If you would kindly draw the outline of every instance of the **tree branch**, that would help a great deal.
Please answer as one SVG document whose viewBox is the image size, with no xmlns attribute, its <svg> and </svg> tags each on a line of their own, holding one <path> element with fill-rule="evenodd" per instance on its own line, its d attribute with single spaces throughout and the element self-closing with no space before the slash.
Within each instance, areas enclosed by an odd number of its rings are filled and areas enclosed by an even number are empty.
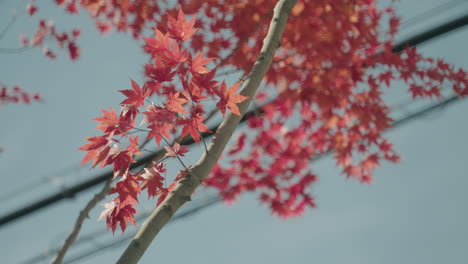
<svg viewBox="0 0 468 264">
<path fill-rule="evenodd" d="M 0 40 L 4 38 L 4 37 L 8 31 L 13 25 L 17 20 L 21 13 L 20 10 L 22 9 L 20 8 L 23 4 L 23 1 L 20 1 L 20 2 L 17 9 L 15 10 L 13 15 L 11 17 L 9 21 L 5 26 L 0 32 Z"/>
<path fill-rule="evenodd" d="M 26 47 L 9 48 L 0 48 L 0 53 L 3 54 L 17 54 L 28 50 L 32 48 L 33 47 L 28 46 Z"/>
<path fill-rule="evenodd" d="M 94 208 L 98 202 L 105 198 L 110 190 L 110 186 L 113 178 L 109 178 L 106 182 L 103 188 L 100 192 L 95 195 L 93 199 L 89 201 L 85 208 L 81 211 L 79 216 L 76 221 L 73 229 L 71 233 L 66 240 L 53 262 L 53 264 L 58 264 L 62 263 L 64 257 L 67 251 L 74 242 L 79 234 L 81 227 L 85 219 L 88 218 L 88 215 L 92 208 Z"/>
<path fill-rule="evenodd" d="M 190 201 L 192 193 L 208 175 L 216 163 L 242 117 L 228 112 L 208 147 L 208 151 L 203 154 L 201 158 L 179 183 L 163 202 L 150 216 L 145 222 L 118 261 L 119 264 L 133 264 L 138 262 L 154 238 L 165 225 L 167 224 L 174 214 L 185 202 Z M 279 0 L 275 7 L 273 16 L 267 35 L 264 40 L 260 54 L 254 65 L 248 78 L 243 84 L 240 94 L 250 97 L 238 106 L 241 114 L 245 113 L 260 83 L 270 66 L 275 52 L 280 44 L 280 38 L 284 30 L 290 11 L 298 0 Z"/>
</svg>

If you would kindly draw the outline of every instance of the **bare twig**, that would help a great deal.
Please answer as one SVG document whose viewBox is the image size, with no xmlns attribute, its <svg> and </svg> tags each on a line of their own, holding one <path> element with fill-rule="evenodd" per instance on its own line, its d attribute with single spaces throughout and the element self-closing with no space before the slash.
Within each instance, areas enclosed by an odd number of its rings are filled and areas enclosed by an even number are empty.
<svg viewBox="0 0 468 264">
<path fill-rule="evenodd" d="M 0 32 L 0 41 L 5 36 L 8 31 L 13 25 L 16 21 L 20 15 L 21 14 L 20 9 L 21 11 L 20 6 L 24 5 L 24 0 L 22 1 L 20 1 L 18 8 L 15 10 L 9 21 L 5 26 Z"/>
<path fill-rule="evenodd" d="M 188 168 L 181 159 L 177 153 L 173 148 L 170 142 L 164 137 L 162 137 L 162 138 L 175 155 L 175 156 L 183 167 L 184 167 L 186 171 L 190 170 Z"/>
<path fill-rule="evenodd" d="M 0 54 L 17 54 L 28 50 L 33 48 L 30 46 L 25 46 L 27 47 L 8 48 L 0 48 Z"/>
<path fill-rule="evenodd" d="M 96 204 L 104 198 L 110 190 L 110 186 L 113 178 L 109 178 L 106 182 L 103 188 L 100 192 L 95 195 L 93 199 L 89 201 L 85 208 L 81 212 L 75 223 L 73 230 L 66 240 L 64 244 L 58 253 L 52 264 L 59 264 L 62 262 L 65 255 L 67 251 L 76 239 L 81 229 L 82 225 L 84 221 L 88 216 L 89 212 L 96 206 Z"/>
<path fill-rule="evenodd" d="M 216 163 L 242 117 L 228 112 L 208 147 L 208 153 L 204 152 L 201 158 L 187 174 L 176 186 L 173 190 L 144 223 L 130 244 L 120 258 L 118 263 L 123 264 L 133 264 L 138 262 L 154 238 L 159 232 L 169 221 L 177 210 L 186 202 L 190 200 L 194 191 L 208 175 Z M 279 0 L 275 7 L 273 18 L 271 21 L 268 33 L 264 41 L 260 54 L 253 67 L 251 73 L 248 78 L 243 84 L 240 94 L 244 95 L 250 98 L 238 105 L 240 112 L 244 115 L 256 91 L 271 64 L 274 54 L 280 43 L 280 38 L 285 27 L 290 11 L 298 0 Z"/>
</svg>

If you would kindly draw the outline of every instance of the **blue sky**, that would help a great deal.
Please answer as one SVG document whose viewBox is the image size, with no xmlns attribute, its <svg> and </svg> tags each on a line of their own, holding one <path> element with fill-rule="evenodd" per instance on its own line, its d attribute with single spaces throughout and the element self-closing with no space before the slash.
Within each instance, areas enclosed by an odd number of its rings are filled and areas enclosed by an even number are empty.
<svg viewBox="0 0 468 264">
<path fill-rule="evenodd" d="M 152 244 L 140 263 L 179 263 L 187 261 L 209 263 L 367 263 L 465 263 L 468 259 L 468 213 L 465 207 L 468 201 L 467 122 L 468 104 L 464 100 L 388 133 L 404 160 L 398 164 L 385 164 L 375 172 L 375 181 L 370 187 L 345 178 L 335 166 L 333 159 L 325 158 L 311 165 L 321 180 L 313 188 L 319 207 L 295 219 L 283 220 L 270 215 L 269 210 L 258 202 L 255 195 L 245 195 L 233 205 L 219 204 L 165 228 Z M 53 18 L 60 30 L 72 25 L 83 29 L 79 42 L 83 55 L 77 62 L 71 63 L 62 52 L 58 60 L 50 61 L 37 49 L 14 55 L 0 54 L 0 80 L 6 84 L 20 84 L 27 90 L 40 92 L 46 101 L 40 104 L 3 106 L 0 110 L 0 145 L 6 150 L 0 157 L 1 196 L 0 215 L 62 188 L 96 175 L 99 171 L 86 168 L 76 169 L 83 155 L 77 148 L 85 142 L 84 137 L 96 134 L 95 122 L 90 119 L 100 115 L 99 108 L 117 107 L 122 98 L 116 90 L 129 89 L 129 78 L 141 81 L 141 66 L 146 59 L 137 43 L 126 35 L 113 33 L 107 36 L 99 36 L 86 13 L 72 18 L 48 3 L 40 5 L 39 16 Z M 79 212 L 97 189 L 93 189 L 70 200 L 64 201 L 0 228 L 0 253 L 3 263 L 19 263 L 50 248 L 60 245 L 68 233 Z M 467 29 L 463 29 L 420 47 L 424 54 L 442 58 L 468 70 Z M 432 15 L 420 23 L 402 30 L 402 38 L 468 11 L 468 3 Z M 411 18 L 441 4 L 441 1 L 402 1 L 396 6 L 403 19 Z M 20 32 L 33 33 L 35 20 L 23 16 L 0 42 L 0 47 L 13 47 L 17 45 Z M 126 244 L 124 244 L 77 263 L 111 263 L 118 259 Z M 97 239 L 71 252 L 70 257 L 109 241 L 121 238 L 121 234 L 108 232 Z M 84 226 L 83 234 L 105 229 L 105 223 L 95 221 L 101 210 L 98 206 Z M 4 25 L 18 2 L 10 0 L 0 1 L 0 25 Z M 397 102 L 405 99 L 406 89 L 395 84 L 388 96 L 388 101 Z M 432 101 L 421 101 L 394 114 L 400 116 L 420 105 L 429 105 Z M 153 201 L 146 202 L 144 197 L 140 212 L 155 205 Z M 52 180 L 43 180 L 47 176 L 62 176 Z M 15 192 L 9 200 L 3 196 Z"/>
</svg>

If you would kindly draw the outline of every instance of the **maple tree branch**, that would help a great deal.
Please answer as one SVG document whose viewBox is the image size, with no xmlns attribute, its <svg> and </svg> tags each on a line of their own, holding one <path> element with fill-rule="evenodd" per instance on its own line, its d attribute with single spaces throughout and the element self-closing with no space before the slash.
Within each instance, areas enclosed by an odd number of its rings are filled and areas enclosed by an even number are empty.
<svg viewBox="0 0 468 264">
<path fill-rule="evenodd" d="M 113 178 L 109 178 L 100 192 L 95 195 L 88 203 L 85 208 L 81 211 L 76 221 L 72 231 L 59 251 L 56 257 L 53 262 L 53 264 L 58 264 L 62 263 L 64 257 L 67 251 L 76 239 L 81 229 L 83 223 L 86 218 L 88 218 L 88 215 L 92 208 L 96 206 L 98 202 L 105 198 L 110 190 L 110 186 Z"/>
<path fill-rule="evenodd" d="M 216 163 L 242 117 L 228 112 L 208 147 L 208 153 L 203 153 L 200 159 L 183 179 L 179 181 L 174 189 L 150 216 L 141 227 L 132 241 L 120 258 L 117 263 L 124 264 L 130 264 L 137 263 L 161 228 L 167 224 L 174 214 L 185 202 L 190 201 L 192 195 L 194 191 L 208 175 Z M 290 11 L 298 0 L 279 0 L 275 7 L 273 17 L 267 35 L 264 40 L 261 51 L 252 69 L 248 79 L 243 84 L 240 94 L 250 97 L 238 106 L 241 114 L 245 113 L 257 89 L 270 66 L 275 52 L 280 44 L 280 38 L 284 30 Z"/>
<path fill-rule="evenodd" d="M 23 5 L 23 1 L 20 1 L 20 2 L 17 9 L 14 12 L 9 21 L 5 26 L 0 32 L 0 40 L 3 39 L 6 34 L 13 25 L 17 20 L 21 13 L 20 10 L 20 6 Z"/>
</svg>

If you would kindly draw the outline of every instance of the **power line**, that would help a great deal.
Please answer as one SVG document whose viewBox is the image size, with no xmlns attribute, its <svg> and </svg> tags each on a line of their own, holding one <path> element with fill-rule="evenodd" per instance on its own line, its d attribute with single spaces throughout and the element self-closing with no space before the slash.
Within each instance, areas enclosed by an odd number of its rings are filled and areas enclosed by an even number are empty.
<svg viewBox="0 0 468 264">
<path fill-rule="evenodd" d="M 39 210 L 66 198 L 72 198 L 77 194 L 83 191 L 91 188 L 105 181 L 109 178 L 113 176 L 112 172 L 106 172 L 94 178 L 77 184 L 71 187 L 62 190 L 56 193 L 50 195 L 38 201 L 6 214 L 0 218 L 0 227 L 15 220 Z M 408 46 L 412 47 L 436 38 L 462 27 L 468 24 L 468 14 L 437 26 L 400 42 L 393 47 L 393 52 L 398 53 L 403 51 Z M 163 150 L 157 152 L 144 157 L 140 159 L 130 167 L 133 169 L 142 166 L 149 162 L 156 156 L 161 154 Z M 240 122 L 242 123 L 252 116 L 263 113 L 260 106 L 252 111 L 247 112 Z M 204 138 L 212 136 L 216 131 L 219 125 L 210 128 L 213 134 L 203 133 L 200 135 Z M 180 143 L 181 144 L 189 145 L 194 143 L 193 139 L 187 138 Z"/>
<path fill-rule="evenodd" d="M 412 47 L 425 42 L 431 40 L 435 39 L 455 30 L 459 29 L 468 24 L 468 13 L 462 16 L 454 19 L 442 24 L 436 26 L 430 29 L 415 35 L 402 41 L 394 46 L 392 50 L 393 52 L 398 53 L 402 52 L 407 46 Z"/>
<path fill-rule="evenodd" d="M 108 171 L 96 177 L 82 182 L 69 188 L 65 188 L 45 198 L 24 207 L 18 210 L 16 210 L 0 218 L 0 227 L 12 221 L 34 212 L 66 198 L 73 198 L 77 194 L 93 187 L 105 181 L 109 178 L 113 177 L 113 171 Z M 138 159 L 136 163 L 133 163 L 130 167 L 130 169 L 134 169 L 144 165 L 152 161 L 153 158 L 164 153 L 165 149 L 160 149 L 159 151 L 150 154 L 142 158 Z M 263 112 L 262 110 L 255 110 L 247 113 L 240 122 L 245 122 L 249 118 Z M 203 138 L 207 138 L 213 135 L 219 127 L 218 125 L 209 128 L 213 133 L 213 134 L 204 132 L 200 134 Z M 189 145 L 195 143 L 192 138 L 186 138 L 179 143 L 182 145 Z"/>
<path fill-rule="evenodd" d="M 189 216 L 192 216 L 202 210 L 212 206 L 222 200 L 219 196 L 212 196 L 211 197 L 203 198 L 199 200 L 198 204 L 188 209 L 176 214 L 170 221 L 171 224 L 175 221 L 180 220 Z M 68 258 L 62 263 L 73 263 L 86 257 L 97 254 L 99 251 L 111 248 L 120 244 L 130 239 L 135 235 L 136 231 L 127 234 L 123 237 L 119 239 L 110 241 L 110 242 L 97 248 L 89 250 L 74 257 Z M 31 264 L 40 262 L 54 256 L 61 248 L 55 248 L 53 249 L 41 254 L 39 254 L 20 263 L 22 264 Z M 107 232 L 107 230 L 103 229 L 95 232 L 91 232 L 87 235 L 84 235 L 73 244 L 73 246 L 87 242 L 92 241 L 96 238 L 102 236 L 102 234 Z M 136 216 L 137 222 L 143 220 L 149 216 L 152 212 L 146 212 Z"/>
<path fill-rule="evenodd" d="M 73 247 L 79 246 L 79 245 L 90 241 L 94 241 L 95 239 L 104 235 L 107 231 L 108 230 L 104 229 L 93 231 L 81 236 L 74 242 Z M 44 260 L 56 254 L 60 250 L 60 246 L 55 248 L 49 249 L 43 253 L 29 259 L 21 263 L 26 264 L 36 263 L 39 261 Z M 145 219 L 149 216 L 150 212 L 143 212 L 145 213 L 139 214 L 135 217 L 137 223 Z M 396 110 L 394 109 L 402 108 L 410 104 L 408 100 L 403 103 L 399 103 L 390 109 Z M 314 162 L 315 161 L 326 156 L 332 152 L 331 150 L 324 155 L 318 155 L 314 158 Z M 208 204 L 211 199 L 217 199 L 222 200 L 216 196 L 213 196 L 208 198 L 204 198 L 201 200 L 208 200 Z M 200 205 L 195 204 L 195 208 Z M 192 205 L 193 207 L 193 202 Z"/>
<path fill-rule="evenodd" d="M 62 185 L 61 183 L 64 178 L 69 177 L 85 167 L 80 167 L 77 163 L 63 168 L 54 172 L 51 177 L 49 172 L 49 176 L 43 176 L 24 185 L 0 195 L 0 202 L 4 203 L 6 201 L 17 198 L 18 194 L 21 194 L 32 190 L 30 189 L 38 188 L 47 184 Z"/>
<path fill-rule="evenodd" d="M 391 130 L 395 128 L 400 127 L 410 122 L 429 114 L 434 111 L 442 109 L 462 99 L 456 95 L 452 95 L 446 99 L 439 102 L 423 108 L 410 114 L 393 122 Z M 105 250 L 121 244 L 122 243 L 132 238 L 136 232 L 126 235 L 120 239 L 111 241 L 108 243 L 99 247 L 83 252 L 65 261 L 64 263 L 70 264 L 101 252 Z M 209 198 L 204 202 L 176 216 L 173 220 L 178 220 L 192 215 L 195 213 L 223 200 L 220 197 L 214 196 Z M 46 259 L 55 253 L 58 249 L 53 249 L 47 254 L 41 254 L 21 263 L 24 264 L 33 264 Z M 100 236 L 101 233 L 93 232 L 79 240 L 76 244 L 91 241 L 95 238 Z M 146 218 L 151 213 L 146 213 L 139 215 L 138 220 Z M 328 151 L 327 153 L 317 157 L 323 158 L 332 153 L 332 151 Z M 318 159 L 314 159 L 315 162 Z"/>
<path fill-rule="evenodd" d="M 73 243 L 72 247 L 76 247 L 84 243 L 89 242 L 95 241 L 95 239 L 104 235 L 108 232 L 106 229 L 102 229 L 98 230 L 92 231 L 87 234 L 82 235 Z M 21 263 L 26 264 L 36 263 L 40 261 L 44 260 L 52 256 L 56 255 L 61 248 L 62 247 L 54 247 L 56 248 L 51 248 L 47 250 L 42 253 L 37 255 Z M 140 214 L 137 214 L 135 218 L 137 223 L 145 219 L 152 213 L 147 211 Z M 397 104 L 390 109 L 397 109 L 405 107 L 410 104 L 413 100 L 410 101 L 406 100 L 405 102 L 401 102 Z M 220 200 L 222 199 L 215 195 L 207 198 L 203 198 L 200 200 L 210 203 L 210 200 L 215 199 Z M 318 155 L 313 159 L 316 161 L 324 156 L 326 156 L 330 153 L 327 152 L 326 155 Z M 203 207 L 203 202 L 201 205 L 197 205 L 197 201 L 195 201 L 195 206 L 193 209 L 195 209 L 200 206 Z M 192 202 L 190 206 L 194 206 Z M 185 214 L 185 212 L 182 213 Z"/>
<path fill-rule="evenodd" d="M 403 20 L 401 24 L 401 29 L 405 29 L 420 23 L 423 22 L 429 18 L 431 18 L 435 15 L 437 15 L 443 12 L 453 8 L 461 4 L 468 3 L 466 0 L 452 0 L 431 8 L 422 13 L 407 19 Z"/>
</svg>

